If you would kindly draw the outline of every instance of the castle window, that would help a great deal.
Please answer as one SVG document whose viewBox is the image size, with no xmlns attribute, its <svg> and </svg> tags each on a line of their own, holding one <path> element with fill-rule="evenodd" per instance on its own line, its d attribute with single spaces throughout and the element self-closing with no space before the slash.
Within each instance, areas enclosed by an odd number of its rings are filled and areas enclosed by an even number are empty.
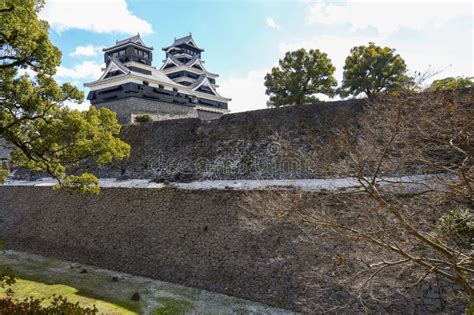
<svg viewBox="0 0 474 315">
<path fill-rule="evenodd" d="M 164 86 L 160 84 L 159 87 L 160 89 L 164 89 Z"/>
<path fill-rule="evenodd" d="M 174 93 L 175 92 L 178 92 L 178 89 L 177 88 L 173 88 Z"/>
<path fill-rule="evenodd" d="M 147 81 L 143 81 L 143 85 L 148 86 L 149 86 L 149 82 Z"/>
</svg>

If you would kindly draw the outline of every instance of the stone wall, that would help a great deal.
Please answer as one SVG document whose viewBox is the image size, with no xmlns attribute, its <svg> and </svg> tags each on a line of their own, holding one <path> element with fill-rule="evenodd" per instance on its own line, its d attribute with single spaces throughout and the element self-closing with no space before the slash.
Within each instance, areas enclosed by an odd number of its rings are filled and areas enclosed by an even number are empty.
<svg viewBox="0 0 474 315">
<path fill-rule="evenodd" d="M 222 113 L 212 112 L 201 110 L 197 109 L 198 115 L 201 120 L 203 120 L 207 121 L 216 119 L 220 118 L 223 114 Z"/>
<path fill-rule="evenodd" d="M 75 172 L 89 171 L 100 177 L 127 178 L 139 178 L 175 181 L 184 180 L 290 179 L 317 178 L 334 176 L 334 170 L 338 169 L 345 160 L 353 145 L 357 145 L 357 139 L 361 132 L 360 123 L 365 117 L 364 105 L 367 100 L 356 99 L 350 100 L 252 111 L 225 115 L 212 121 L 202 121 L 193 108 L 174 106 L 166 108 L 170 104 L 164 104 L 163 111 L 169 110 L 169 118 L 187 118 L 123 126 L 120 137 L 131 145 L 131 155 L 129 159 L 116 162 L 106 166 L 98 166 L 91 163 L 82 163 Z M 432 101 L 433 109 L 451 102 L 462 108 L 469 108 L 472 104 L 473 88 L 454 92 L 433 93 L 427 97 L 426 93 L 410 96 L 410 102 Z M 126 116 L 132 114 L 126 111 L 133 108 L 134 104 L 124 104 L 120 101 L 109 103 L 111 107 L 116 106 L 119 112 Z M 411 170 L 402 170 L 390 175 L 407 175 L 419 171 L 415 168 Z M 16 177 L 28 177 L 27 172 L 17 172 Z M 394 102 L 389 97 L 382 102 Z M 145 107 L 153 104 L 141 104 Z M 208 116 L 204 119 L 216 118 Z"/>
<path fill-rule="evenodd" d="M 406 270 L 391 269 L 379 274 L 361 300 L 357 296 L 357 286 L 361 284 L 354 276 L 368 266 L 361 261 L 361 254 L 373 253 L 372 249 L 357 241 L 315 229 L 309 237 L 296 225 L 289 223 L 272 225 L 262 229 L 253 228 L 250 214 L 240 207 L 244 195 L 260 193 L 225 190 L 200 190 L 104 188 L 99 196 L 68 195 L 45 187 L 0 187 L 0 239 L 5 241 L 8 248 L 74 261 L 205 289 L 308 313 L 321 313 L 330 310 L 339 313 L 409 313 L 426 314 L 435 312 L 458 313 L 465 307 L 459 294 L 442 281 L 429 280 L 427 284 L 406 290 L 400 287 L 401 280 L 418 279 Z M 309 203 L 314 195 L 307 193 L 302 198 Z M 333 211 L 351 211 L 346 208 Z"/>
<path fill-rule="evenodd" d="M 101 177 L 118 177 L 124 175 L 130 178 L 152 178 L 173 180 L 183 178 L 199 180 L 208 179 L 267 179 L 290 178 L 313 178 L 330 175 L 322 165 L 308 165 L 305 157 L 311 156 L 312 161 L 337 161 L 343 158 L 345 148 L 337 145 L 345 130 L 357 127 L 357 118 L 362 112 L 364 100 L 352 100 L 310 105 L 260 110 L 226 115 L 212 121 L 202 121 L 198 119 L 182 119 L 124 126 L 120 137 L 130 144 L 132 149 L 130 159 L 117 162 L 105 167 L 97 167 L 93 165 L 82 165 L 81 170 L 86 169 Z"/>
<path fill-rule="evenodd" d="M 108 108 L 117 113 L 117 118 L 121 124 L 128 124 L 132 122 L 131 120 L 132 114 L 138 115 L 141 114 L 148 114 L 152 116 L 157 116 L 158 120 L 192 118 L 197 118 L 198 114 L 195 108 L 192 106 L 181 104 L 171 104 L 154 100 L 148 100 L 143 98 L 133 97 L 129 97 L 121 99 L 108 101 L 103 103 L 99 103 L 94 106 L 98 108 L 104 107 Z"/>
<path fill-rule="evenodd" d="M 360 122 L 364 120 L 364 99 L 348 100 L 252 111 L 225 115 L 212 121 L 202 121 L 198 119 L 182 119 L 145 124 L 124 126 L 120 137 L 131 145 L 131 154 L 130 159 L 114 163 L 106 167 L 97 167 L 93 165 L 81 166 L 102 177 L 120 177 L 176 180 L 253 179 L 288 179 L 317 178 L 335 175 L 334 171 L 343 163 L 361 133 Z M 455 92 L 431 93 L 422 93 L 408 97 L 405 101 L 411 104 L 431 102 L 429 106 L 435 108 L 452 102 L 461 108 L 469 108 L 472 104 L 472 88 Z M 387 97 L 379 101 L 389 106 L 393 102 L 395 107 L 397 99 Z M 414 173 L 418 170 L 400 170 L 396 175 Z"/>
</svg>

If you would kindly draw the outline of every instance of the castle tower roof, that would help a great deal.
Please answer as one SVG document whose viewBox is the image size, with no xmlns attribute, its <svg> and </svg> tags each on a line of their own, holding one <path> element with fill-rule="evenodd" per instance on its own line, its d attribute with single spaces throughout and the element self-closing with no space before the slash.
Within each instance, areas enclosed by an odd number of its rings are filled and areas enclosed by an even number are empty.
<svg viewBox="0 0 474 315">
<path fill-rule="evenodd" d="M 135 61 L 141 63 L 151 66 L 152 60 L 152 53 L 153 47 L 145 45 L 139 34 L 123 40 L 117 40 L 115 45 L 111 47 L 103 49 L 104 53 L 104 62 L 108 65 L 111 59 L 114 58 L 119 59 L 122 63 L 126 63 L 131 61 Z"/>
<path fill-rule="evenodd" d="M 102 49 L 105 52 L 119 48 L 119 47 L 124 46 L 131 44 L 135 45 L 148 50 L 153 50 L 153 47 L 145 45 L 139 34 L 136 35 L 131 37 L 123 40 L 117 40 L 115 45 L 111 47 Z"/>
<path fill-rule="evenodd" d="M 162 48 L 162 50 L 167 51 L 171 48 L 180 46 L 187 45 L 195 49 L 200 52 L 202 52 L 205 50 L 200 48 L 199 48 L 192 38 L 192 34 L 190 33 L 189 35 L 179 38 L 175 38 L 173 44 L 169 46 Z"/>
</svg>

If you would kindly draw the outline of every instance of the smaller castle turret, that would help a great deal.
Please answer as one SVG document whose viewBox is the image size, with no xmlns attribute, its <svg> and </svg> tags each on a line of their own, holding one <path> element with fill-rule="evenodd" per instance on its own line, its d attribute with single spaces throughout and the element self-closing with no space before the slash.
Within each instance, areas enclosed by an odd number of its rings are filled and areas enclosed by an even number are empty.
<svg viewBox="0 0 474 315">
<path fill-rule="evenodd" d="M 151 66 L 152 62 L 152 53 L 153 47 L 146 46 L 141 39 L 139 34 L 127 39 L 115 42 L 117 44 L 111 47 L 103 49 L 104 53 L 104 61 L 107 66 L 114 57 L 122 63 L 132 62 L 132 61 Z"/>
</svg>

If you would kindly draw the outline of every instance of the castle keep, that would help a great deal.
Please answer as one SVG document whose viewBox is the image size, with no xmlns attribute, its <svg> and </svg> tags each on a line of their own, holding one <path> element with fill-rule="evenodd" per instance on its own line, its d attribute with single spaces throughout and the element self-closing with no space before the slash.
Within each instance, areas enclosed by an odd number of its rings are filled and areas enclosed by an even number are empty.
<svg viewBox="0 0 474 315">
<path fill-rule="evenodd" d="M 204 50 L 198 47 L 190 35 L 174 40 L 173 45 L 163 48 L 166 55 L 162 68 L 158 69 L 152 66 L 153 54 L 153 47 L 145 45 L 139 35 L 118 42 L 112 47 L 103 49 L 106 66 L 102 75 L 98 80 L 84 84 L 91 89 L 87 98 L 97 108 L 106 107 L 116 112 L 119 122 L 123 124 L 132 123 L 140 116 L 147 115 L 153 120 L 161 120 L 185 118 L 199 118 L 203 120 L 215 119 L 228 112 L 227 103 L 231 100 L 222 96 L 217 92 L 216 79 L 219 75 L 206 71 L 201 55 Z"/>
</svg>

